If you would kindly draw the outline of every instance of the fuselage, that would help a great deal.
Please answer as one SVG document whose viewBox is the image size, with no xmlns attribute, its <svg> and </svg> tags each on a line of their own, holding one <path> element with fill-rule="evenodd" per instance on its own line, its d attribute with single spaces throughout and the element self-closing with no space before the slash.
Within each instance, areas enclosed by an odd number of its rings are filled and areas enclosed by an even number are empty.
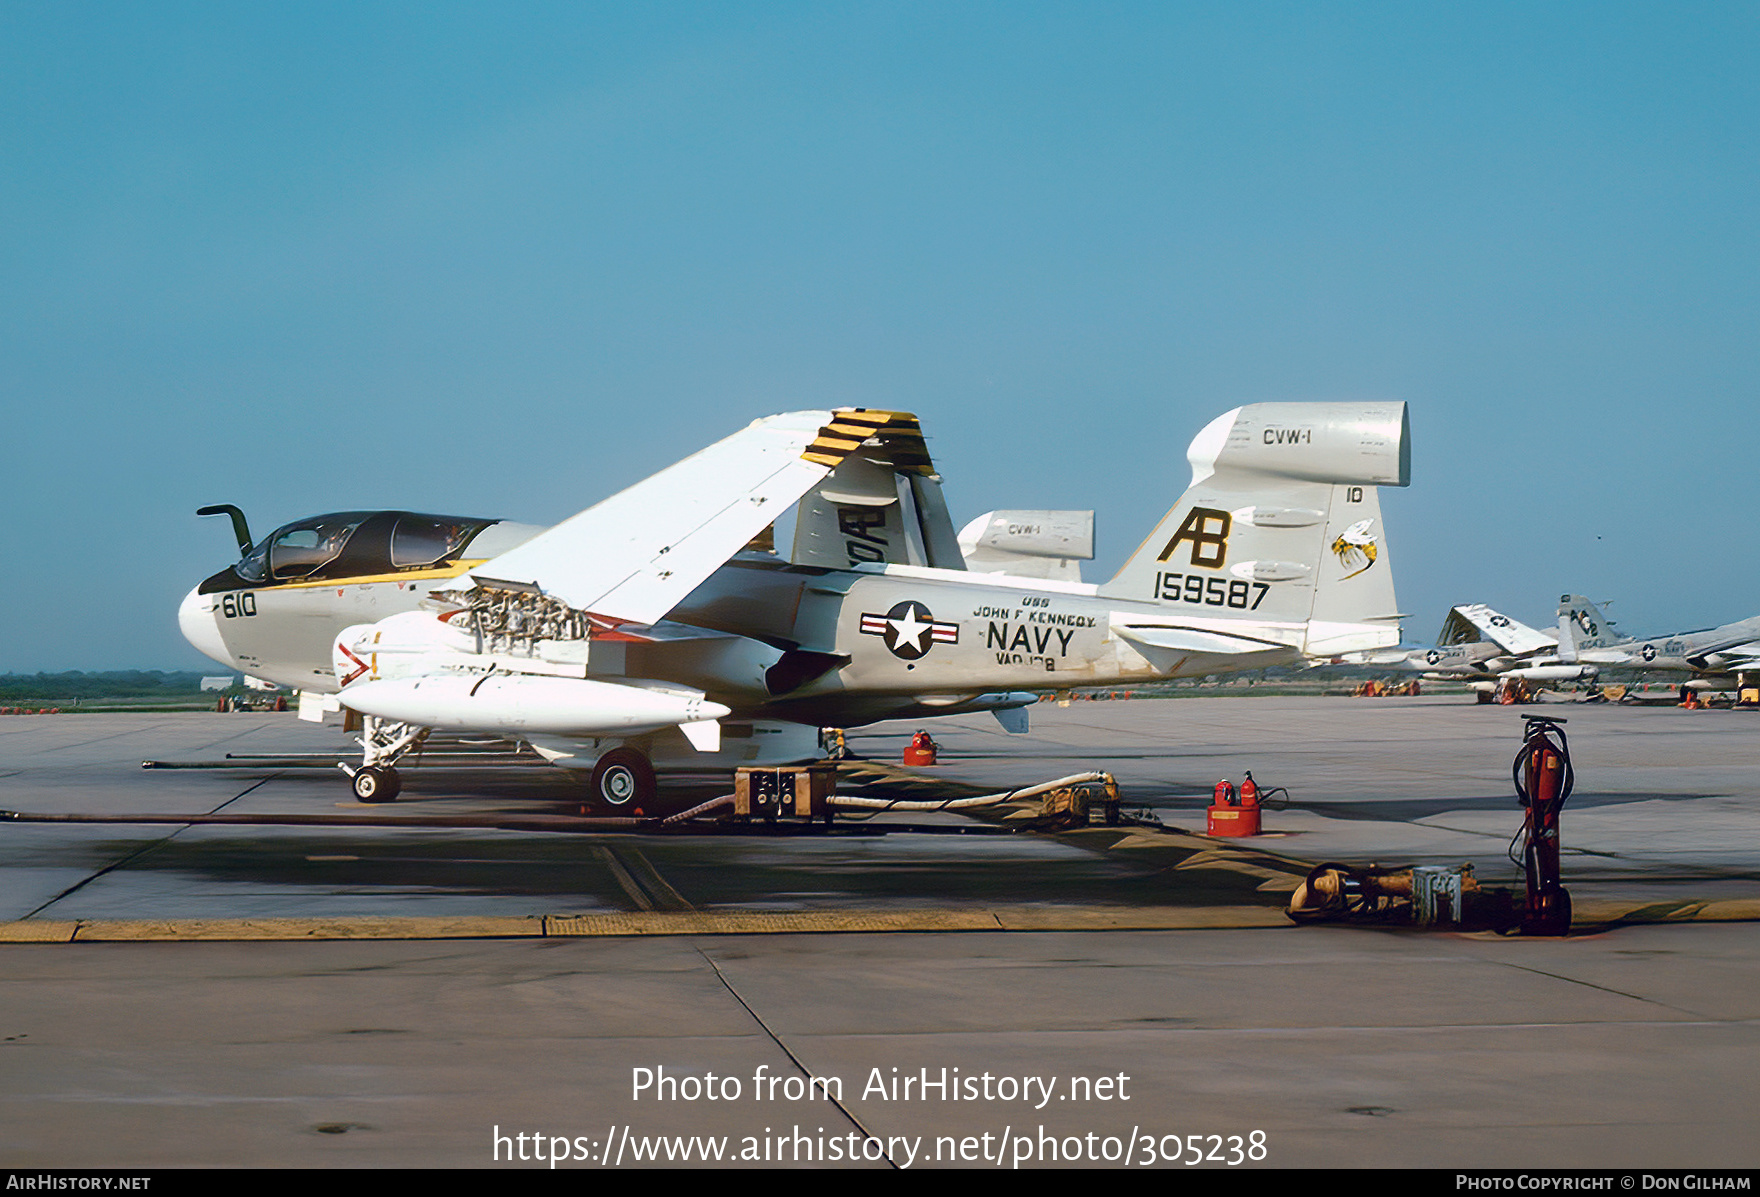
<svg viewBox="0 0 1760 1197">
<path fill-rule="evenodd" d="M 1752 670 L 1760 651 L 1760 621 L 1749 620 L 1719 628 L 1630 641 L 1616 646 L 1581 650 L 1581 659 L 1650 672 L 1671 672 L 1720 675 Z"/>
<path fill-rule="evenodd" d="M 948 707 L 989 692 L 1040 691 L 1261 667 L 1300 660 L 1303 624 L 1250 623 L 1209 615 L 1200 601 L 1189 614 L 1155 602 L 1133 603 L 1099 597 L 1090 585 L 897 565 L 863 565 L 849 571 L 802 567 L 746 555 L 724 566 L 672 613 L 675 621 L 798 648 L 773 653 L 763 671 L 707 668 L 695 675 L 689 646 L 632 647 L 628 672 L 686 681 L 755 715 L 852 725 L 899 708 L 900 704 Z M 1141 650 L 1117 632 L 1120 627 L 1189 629 L 1231 637 L 1234 651 L 1212 653 Z M 1241 638 L 1251 638 L 1257 651 L 1239 653 Z M 770 669 L 787 670 L 801 657 L 799 670 L 777 677 Z"/>
<path fill-rule="evenodd" d="M 1397 668 L 1434 676 L 1483 677 L 1490 676 L 1510 663 L 1503 649 L 1495 644 L 1481 641 L 1415 650 L 1406 654 L 1394 663 Z"/>
<path fill-rule="evenodd" d="M 1402 664 L 1403 668 L 1421 673 L 1428 679 L 1460 681 L 1489 681 L 1497 678 L 1508 677 L 1538 682 L 1590 680 L 1599 675 L 1596 665 L 1586 662 L 1563 662 L 1555 652 L 1516 657 L 1509 655 L 1495 644 L 1471 644 L 1414 651 Z"/>
<path fill-rule="evenodd" d="M 1302 657 L 1304 624 L 1251 620 L 1252 592 L 1199 595 L 1187 604 L 1100 597 L 1092 585 L 895 565 L 863 565 L 844 570 L 790 564 L 768 554 L 743 552 L 717 571 L 670 614 L 668 623 L 719 634 L 592 643 L 590 672 L 597 677 L 659 678 L 695 687 L 744 716 L 850 726 L 909 710 L 955 710 L 988 693 L 1050 690 L 1295 663 Z M 474 542 L 463 556 L 442 565 L 394 572 L 253 581 L 230 569 L 212 577 L 186 597 L 179 617 L 187 637 L 207 655 L 260 678 L 307 691 L 336 692 L 331 645 L 345 628 L 414 609 L 481 559 Z M 1134 630 L 1177 629 L 1229 638 L 1228 652 L 1162 650 L 1118 633 L 1121 626 Z M 539 529 L 515 525 L 509 532 L 531 536 Z"/>
</svg>

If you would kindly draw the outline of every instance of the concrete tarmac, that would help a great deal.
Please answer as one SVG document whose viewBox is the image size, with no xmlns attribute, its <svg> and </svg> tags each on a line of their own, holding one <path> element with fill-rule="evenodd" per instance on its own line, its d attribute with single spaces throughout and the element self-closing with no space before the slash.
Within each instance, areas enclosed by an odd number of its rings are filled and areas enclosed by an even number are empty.
<svg viewBox="0 0 1760 1197">
<path fill-rule="evenodd" d="M 758 1162 L 902 1165 L 1104 1163 L 1107 1153 L 1183 1168 L 1197 1147 L 1220 1158 L 1204 1166 L 1753 1167 L 1759 1155 L 1757 943 L 1751 923 L 1678 921 L 1760 899 L 1760 718 L 1747 712 L 1551 706 L 1567 719 L 1579 777 L 1564 819 L 1567 881 L 1577 901 L 1672 919 L 1548 941 L 1390 929 L 1280 925 L 1287 875 L 1224 858 L 1053 835 L 751 839 L 410 830 L 0 825 L 0 916 L 42 929 L 152 920 L 598 917 L 802 917 L 839 912 L 1010 926 L 1100 925 L 1146 910 L 1212 912 L 1212 929 L 562 936 L 376 942 L 0 943 L 0 1162 L 12 1167 L 490 1165 L 559 1144 L 574 1168 L 705 1147 Z M 1107 768 L 1166 824 L 1194 831 L 1218 775 L 1289 787 L 1296 805 L 1270 814 L 1259 848 L 1294 862 L 1471 863 L 1486 884 L 1517 881 L 1503 851 L 1520 820 L 1508 779 L 1521 728 L 1516 712 L 1447 701 L 1229 698 L 1037 706 L 1031 736 L 1007 738 L 988 716 L 942 720 L 940 777 L 996 789 L 1088 768 Z M 451 813 L 564 810 L 577 796 L 565 774 L 537 766 L 431 766 L 406 772 L 405 800 L 388 811 L 355 805 L 334 769 L 267 766 L 141 771 L 139 761 L 336 751 L 343 736 L 281 715 L 36 716 L 0 720 L 0 806 L 19 810 Z M 892 760 L 914 727 L 882 726 L 853 736 L 856 751 Z M 804 1074 L 841 1081 L 841 1101 L 788 1096 Z M 972 1100 L 888 1089 L 895 1078 L 941 1079 Z M 664 1096 L 642 1077 L 686 1082 Z"/>
</svg>

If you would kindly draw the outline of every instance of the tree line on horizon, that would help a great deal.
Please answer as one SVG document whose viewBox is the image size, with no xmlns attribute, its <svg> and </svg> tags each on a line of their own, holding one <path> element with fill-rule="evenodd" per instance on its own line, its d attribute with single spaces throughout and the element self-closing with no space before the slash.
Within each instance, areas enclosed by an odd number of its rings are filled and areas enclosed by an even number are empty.
<svg viewBox="0 0 1760 1197">
<path fill-rule="evenodd" d="M 200 693 L 203 674 L 197 671 L 126 670 L 90 672 L 75 670 L 57 673 L 39 672 L 35 674 L 0 673 L 0 699 L 22 700 L 177 697 Z"/>
</svg>

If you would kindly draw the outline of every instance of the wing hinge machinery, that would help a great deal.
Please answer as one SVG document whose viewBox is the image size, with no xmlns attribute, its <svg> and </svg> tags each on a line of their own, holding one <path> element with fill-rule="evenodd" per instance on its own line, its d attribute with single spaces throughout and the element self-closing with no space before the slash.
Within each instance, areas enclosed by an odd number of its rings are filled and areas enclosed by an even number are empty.
<svg viewBox="0 0 1760 1197">
<path fill-rule="evenodd" d="M 836 504 L 908 506 L 911 526 L 895 540 L 915 564 L 963 567 L 919 422 L 911 413 L 840 408 L 833 412 L 806 412 L 764 419 L 465 574 L 462 587 L 433 596 L 463 614 L 446 616 L 478 637 L 484 651 L 529 651 L 539 640 L 656 639 L 650 628 L 735 554 L 772 534 L 776 516 L 798 501 L 801 507 L 794 560 L 799 563 L 804 527 L 826 517 L 851 529 L 860 551 L 877 535 L 869 525 L 835 510 Z M 880 485 L 886 496 L 874 500 L 861 493 Z"/>
<path fill-rule="evenodd" d="M 841 469 L 884 474 L 901 485 L 936 481 L 918 420 L 910 413 L 841 409 L 834 412 L 806 412 L 766 418 L 465 573 L 456 589 L 433 592 L 431 604 L 452 627 L 475 636 L 478 651 L 534 655 L 540 642 L 676 639 L 654 626 L 691 592 L 733 556 L 771 528 L 778 513 L 811 493 L 813 503 L 840 492 L 834 485 Z M 950 522 L 925 520 L 919 536 L 925 544 L 953 543 Z"/>
<path fill-rule="evenodd" d="M 448 608 L 440 617 L 454 629 L 474 636 L 477 653 L 518 653 L 528 656 L 536 655 L 540 642 L 588 641 L 597 632 L 612 632 L 621 621 L 599 618 L 544 594 L 535 583 L 522 583 L 478 576 L 473 587 L 463 590 L 434 592 L 434 599 Z"/>
</svg>

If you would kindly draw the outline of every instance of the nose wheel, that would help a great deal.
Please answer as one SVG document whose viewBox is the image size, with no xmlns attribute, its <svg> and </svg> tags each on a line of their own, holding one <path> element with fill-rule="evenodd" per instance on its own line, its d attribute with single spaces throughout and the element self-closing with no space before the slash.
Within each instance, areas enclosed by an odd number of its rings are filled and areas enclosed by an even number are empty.
<svg viewBox="0 0 1760 1197">
<path fill-rule="evenodd" d="M 383 803 L 395 801 L 401 789 L 401 779 L 396 769 L 388 766 L 367 766 L 357 770 L 352 777 L 352 788 L 356 798 L 363 803 Z"/>
</svg>

